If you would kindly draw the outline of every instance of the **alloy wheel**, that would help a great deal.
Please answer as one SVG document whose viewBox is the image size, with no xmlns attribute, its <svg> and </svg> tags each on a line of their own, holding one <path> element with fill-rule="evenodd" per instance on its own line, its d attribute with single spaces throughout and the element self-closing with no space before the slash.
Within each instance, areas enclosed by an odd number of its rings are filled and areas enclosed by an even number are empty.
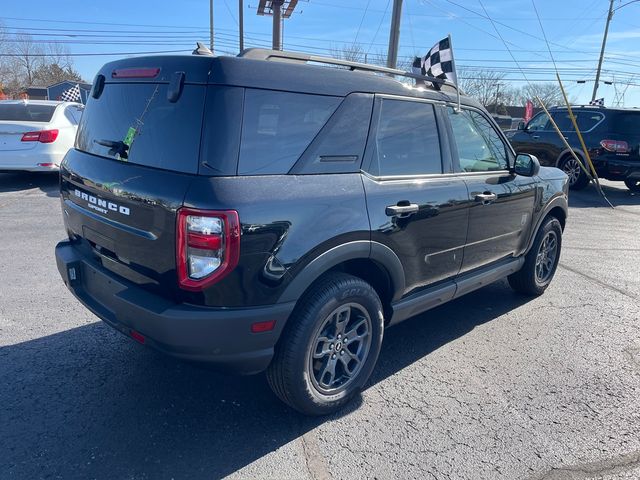
<svg viewBox="0 0 640 480">
<path fill-rule="evenodd" d="M 544 284 L 549 281 L 553 274 L 558 252 L 558 239 L 556 233 L 552 231 L 548 231 L 540 245 L 536 259 L 535 269 L 536 281 L 540 284 Z"/>
<path fill-rule="evenodd" d="M 309 374 L 313 385 L 321 394 L 334 394 L 343 390 L 356 379 L 366 361 L 370 349 L 372 337 L 372 325 L 370 317 L 365 308 L 357 303 L 349 303 L 340 306 L 328 315 L 315 332 L 308 353 Z"/>
<path fill-rule="evenodd" d="M 580 176 L 581 172 L 581 168 L 579 162 L 575 158 L 571 157 L 564 162 L 562 166 L 562 170 L 568 175 L 569 179 L 569 185 L 574 185 L 578 180 Z"/>
</svg>

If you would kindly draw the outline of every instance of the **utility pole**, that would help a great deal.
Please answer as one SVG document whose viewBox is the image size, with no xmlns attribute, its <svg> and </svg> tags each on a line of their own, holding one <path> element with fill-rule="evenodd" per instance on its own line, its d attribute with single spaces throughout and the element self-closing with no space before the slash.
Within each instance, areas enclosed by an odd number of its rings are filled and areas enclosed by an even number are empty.
<svg viewBox="0 0 640 480">
<path fill-rule="evenodd" d="M 272 0 L 273 23 L 272 32 L 272 50 L 281 50 L 281 11 L 283 0 Z"/>
<path fill-rule="evenodd" d="M 238 14 L 239 26 L 239 50 L 241 53 L 244 49 L 244 38 L 243 15 L 243 0 L 239 0 L 239 10 Z"/>
<path fill-rule="evenodd" d="M 213 0 L 210 0 L 210 49 L 213 54 L 214 51 L 214 42 L 213 11 Z"/>
<path fill-rule="evenodd" d="M 402 4 L 402 0 L 394 0 L 393 7 L 391 24 L 389 42 L 389 46 L 387 60 L 387 67 L 392 68 L 396 68 L 397 62 L 397 57 L 400 33 L 400 27 Z"/>
<path fill-rule="evenodd" d="M 615 0 L 610 0 L 610 4 L 606 22 L 600 55 L 597 69 L 593 92 L 592 97 L 592 101 L 596 100 L 597 90 L 599 85 L 599 81 L 603 60 L 610 22 L 613 16 L 614 10 L 613 5 Z"/>
<path fill-rule="evenodd" d="M 257 11 L 257 15 L 272 15 L 272 48 L 275 50 L 282 50 L 283 41 L 282 40 L 282 36 L 284 19 L 290 18 L 299 0 L 259 0 Z"/>
</svg>

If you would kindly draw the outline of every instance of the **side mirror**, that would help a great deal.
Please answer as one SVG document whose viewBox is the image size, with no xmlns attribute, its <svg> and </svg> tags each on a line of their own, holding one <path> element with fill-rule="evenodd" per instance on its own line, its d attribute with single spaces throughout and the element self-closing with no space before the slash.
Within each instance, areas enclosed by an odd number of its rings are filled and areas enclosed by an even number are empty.
<svg viewBox="0 0 640 480">
<path fill-rule="evenodd" d="M 525 130 L 525 123 L 524 121 L 520 121 L 517 126 L 517 130 Z"/>
<path fill-rule="evenodd" d="M 538 175 L 540 168 L 540 164 L 538 159 L 534 155 L 526 154 L 518 154 L 515 161 L 514 173 L 521 176 L 532 177 Z"/>
</svg>

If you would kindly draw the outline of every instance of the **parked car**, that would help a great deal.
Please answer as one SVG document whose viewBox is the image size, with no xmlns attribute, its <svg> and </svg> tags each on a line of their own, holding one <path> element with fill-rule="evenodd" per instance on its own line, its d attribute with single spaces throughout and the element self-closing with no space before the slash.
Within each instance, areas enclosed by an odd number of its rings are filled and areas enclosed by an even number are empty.
<svg viewBox="0 0 640 480">
<path fill-rule="evenodd" d="M 385 328 L 507 276 L 515 291 L 540 296 L 552 280 L 558 262 L 567 211 L 567 176 L 556 168 L 541 168 L 534 156 L 515 154 L 506 138 L 479 102 L 463 96 L 459 113 L 455 93 L 449 89 L 409 88 L 389 76 L 361 72 L 381 68 L 287 52 L 248 50 L 241 57 L 165 56 L 131 58 L 106 64 L 98 74 L 80 125 L 75 149 L 70 150 L 61 167 L 61 200 L 68 239 L 56 245 L 58 271 L 73 294 L 101 319 L 134 340 L 180 358 L 209 363 L 233 372 L 254 373 L 265 370 L 272 389 L 285 403 L 306 414 L 326 414 L 343 406 L 364 386 L 376 364 Z"/>
<path fill-rule="evenodd" d="M 58 171 L 59 166 L 68 150 L 73 146 L 78 124 L 80 120 L 84 106 L 80 103 L 38 100 L 5 100 L 0 102 L 0 171 Z"/>
<path fill-rule="evenodd" d="M 640 110 L 625 108 L 609 108 L 594 106 L 573 106 L 572 110 L 584 139 L 589 155 L 599 177 L 616 181 L 623 181 L 630 191 L 640 192 Z M 516 152 L 526 152 L 536 155 L 542 165 L 556 166 L 568 174 L 571 189 L 582 189 L 588 185 L 589 179 L 553 127 L 546 113 L 541 111 L 526 125 L 520 124 L 518 129 L 507 133 Z M 586 167 L 586 156 L 581 146 L 566 107 L 553 107 L 549 112 L 575 153 Z"/>
</svg>

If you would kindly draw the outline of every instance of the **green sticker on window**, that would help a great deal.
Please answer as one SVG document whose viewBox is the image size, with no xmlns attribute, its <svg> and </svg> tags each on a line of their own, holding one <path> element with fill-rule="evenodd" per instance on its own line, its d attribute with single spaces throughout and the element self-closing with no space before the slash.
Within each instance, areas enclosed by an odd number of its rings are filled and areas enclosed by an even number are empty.
<svg viewBox="0 0 640 480">
<path fill-rule="evenodd" d="M 131 147 L 131 145 L 137 132 L 135 128 L 130 126 L 125 137 L 123 141 L 123 143 L 129 147 Z"/>
</svg>

